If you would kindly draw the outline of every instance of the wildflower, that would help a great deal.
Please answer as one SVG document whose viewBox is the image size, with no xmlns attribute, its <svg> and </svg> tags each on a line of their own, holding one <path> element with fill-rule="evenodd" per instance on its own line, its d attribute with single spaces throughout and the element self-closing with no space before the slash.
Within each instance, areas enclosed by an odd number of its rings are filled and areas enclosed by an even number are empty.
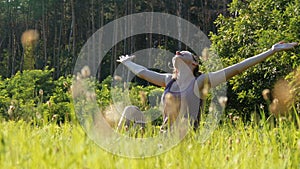
<svg viewBox="0 0 300 169">
<path fill-rule="evenodd" d="M 13 116 L 15 108 L 13 105 L 10 105 L 10 106 L 7 113 L 8 113 L 9 117 L 11 118 Z"/>
<path fill-rule="evenodd" d="M 218 98 L 218 101 L 222 108 L 225 108 L 226 104 L 227 104 L 228 98 L 224 96 L 222 96 Z"/>
<path fill-rule="evenodd" d="M 260 104 L 260 109 L 264 109 L 264 105 L 262 104 Z"/>
<path fill-rule="evenodd" d="M 276 97 L 272 102 L 269 107 L 270 112 L 274 114 L 274 115 L 278 115 L 280 111 L 279 101 Z"/>
<path fill-rule="evenodd" d="M 233 113 L 229 113 L 228 116 L 228 117 L 231 121 L 233 118 Z"/>
<path fill-rule="evenodd" d="M 214 109 L 214 107 L 212 106 L 209 107 L 209 112 L 212 112 Z"/>
<path fill-rule="evenodd" d="M 41 119 L 42 117 L 40 113 L 38 112 L 36 112 L 36 117 L 37 119 Z"/>
<path fill-rule="evenodd" d="M 101 120 L 97 120 L 99 121 L 103 120 L 107 122 L 107 124 L 111 127 L 117 126 L 118 123 L 121 117 L 120 110 L 118 110 L 119 107 L 123 107 L 122 104 L 123 103 L 115 103 L 108 106 L 107 106 L 103 112 L 99 112 L 96 114 L 103 114 L 103 116 Z"/>
<path fill-rule="evenodd" d="M 279 101 L 276 97 L 272 102 L 273 104 L 278 105 Z"/>
<path fill-rule="evenodd" d="M 76 76 L 76 80 L 79 81 L 82 79 L 82 75 L 78 72 Z"/>
<path fill-rule="evenodd" d="M 236 144 L 239 144 L 240 143 L 240 139 L 238 137 L 236 140 Z"/>
<path fill-rule="evenodd" d="M 30 29 L 32 30 L 28 30 L 23 33 L 21 37 L 21 42 L 24 48 L 29 47 L 34 47 L 36 45 L 39 38 L 39 34 L 37 30 Z"/>
<path fill-rule="evenodd" d="M 15 110 L 15 106 L 11 105 L 9 109 L 13 111 Z"/>
<path fill-rule="evenodd" d="M 42 96 L 43 96 L 44 92 L 41 88 L 39 91 L 39 95 Z"/>
<path fill-rule="evenodd" d="M 72 94 L 73 98 L 79 97 L 83 94 L 84 90 L 83 85 L 81 80 L 77 81 L 75 81 L 71 87 L 70 90 Z"/>
<path fill-rule="evenodd" d="M 86 78 L 90 76 L 91 74 L 90 68 L 88 66 L 84 66 L 81 70 L 81 74 L 83 78 Z"/>
<path fill-rule="evenodd" d="M 68 83 L 64 81 L 63 83 L 64 87 L 68 88 L 66 87 L 68 87 Z"/>
<path fill-rule="evenodd" d="M 122 81 L 122 77 L 117 75 L 115 75 L 114 78 L 115 81 Z"/>
<path fill-rule="evenodd" d="M 226 161 L 229 161 L 230 157 L 229 155 L 226 155 Z"/>
<path fill-rule="evenodd" d="M 272 97 L 273 95 L 275 99 L 272 102 L 270 106 L 270 111 L 274 114 L 278 116 L 281 116 L 286 114 L 291 107 L 293 103 L 294 96 L 291 91 L 292 91 L 290 86 L 288 82 L 285 80 L 280 80 L 277 82 L 276 83 L 272 92 Z"/>
<path fill-rule="evenodd" d="M 234 116 L 233 119 L 234 122 L 236 122 L 241 118 L 238 116 Z"/>
<path fill-rule="evenodd" d="M 230 145 L 232 145 L 233 141 L 234 140 L 230 137 L 229 136 L 228 143 Z"/>
<path fill-rule="evenodd" d="M 59 116 L 58 114 L 54 114 L 51 119 L 53 121 L 57 120 Z"/>
<path fill-rule="evenodd" d="M 262 93 L 264 100 L 267 100 L 265 101 L 270 100 L 269 94 L 270 96 L 270 90 L 268 89 L 264 89 L 262 92 Z"/>
<path fill-rule="evenodd" d="M 52 104 L 51 101 L 47 101 L 46 104 L 49 106 L 47 107 L 51 107 Z"/>
<path fill-rule="evenodd" d="M 162 144 L 158 144 L 158 148 L 160 149 L 164 146 Z"/>
</svg>

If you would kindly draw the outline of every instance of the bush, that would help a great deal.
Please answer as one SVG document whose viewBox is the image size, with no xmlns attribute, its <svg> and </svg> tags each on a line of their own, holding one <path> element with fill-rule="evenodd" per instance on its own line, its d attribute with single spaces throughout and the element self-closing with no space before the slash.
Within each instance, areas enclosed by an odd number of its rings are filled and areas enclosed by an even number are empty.
<svg viewBox="0 0 300 169">
<path fill-rule="evenodd" d="M 274 44 L 281 40 L 290 41 L 299 41 L 300 37 L 300 4 L 298 0 L 254 0 L 243 2 L 235 0 L 229 5 L 229 10 L 233 17 L 225 17 L 220 15 L 216 21 L 218 28 L 218 34 L 211 34 L 212 46 L 217 52 L 226 66 L 232 65 L 238 62 L 267 50 Z M 280 52 L 271 57 L 264 62 L 230 79 L 228 83 L 228 97 L 229 99 L 227 109 L 236 112 L 241 112 L 249 118 L 251 113 L 261 104 L 265 104 L 261 94 L 265 88 L 271 88 L 278 79 L 285 76 L 290 72 L 300 65 L 300 59 L 299 48 L 286 52 Z"/>
<path fill-rule="evenodd" d="M 53 70 L 45 70 L 26 70 L 21 73 L 21 72 L 16 73 L 13 77 L 5 79 L 0 81 L 1 94 L 0 99 L 0 108 L 2 117 L 6 119 L 15 120 L 24 120 L 29 122 L 33 122 L 37 124 L 41 124 L 49 122 L 49 121 L 62 122 L 70 118 L 71 111 L 70 106 L 70 95 L 69 88 L 71 84 L 71 77 L 62 77 L 57 80 L 52 79 L 53 74 Z"/>
<path fill-rule="evenodd" d="M 6 81 L 3 81 L 1 76 L 0 78 L 0 112 L 2 117 L 6 119 L 9 118 L 8 110 L 11 109 L 10 111 L 11 112 L 13 108 L 14 109 L 12 106 L 10 109 L 10 100 L 11 100 L 6 89 Z M 11 115 L 12 117 L 12 115 L 10 112 Z"/>
</svg>

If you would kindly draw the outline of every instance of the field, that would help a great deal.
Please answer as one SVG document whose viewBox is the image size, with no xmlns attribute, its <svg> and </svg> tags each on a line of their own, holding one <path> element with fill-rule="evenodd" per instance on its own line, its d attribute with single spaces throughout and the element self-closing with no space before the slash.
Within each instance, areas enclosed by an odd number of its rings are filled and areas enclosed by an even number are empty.
<svg viewBox="0 0 300 169">
<path fill-rule="evenodd" d="M 262 121 L 258 124 L 244 124 L 240 121 L 233 123 L 227 122 L 219 126 L 204 144 L 199 141 L 199 133 L 193 131 L 189 133 L 185 139 L 174 148 L 167 152 L 158 156 L 151 157 L 140 159 L 135 159 L 120 157 L 107 152 L 100 148 L 87 137 L 79 124 L 66 123 L 60 126 L 51 123 L 42 127 L 35 127 L 23 121 L 14 122 L 12 121 L 3 121 L 0 125 L 0 160 L 1 168 L 80 168 L 84 169 L 101 168 L 157 168 L 172 169 L 176 168 L 180 169 L 187 168 L 222 168 L 226 169 L 243 168 L 271 168 L 275 169 L 290 168 L 300 168 L 300 133 L 298 127 L 287 121 L 279 122 L 275 127 L 271 127 Z"/>
<path fill-rule="evenodd" d="M 273 169 L 300 169 L 300 14 L 300 0 L 201 0 L 181 1 L 162 0 L 158 1 L 140 0 L 84 0 L 43 0 L 41 4 L 36 0 L 0 0 L 0 169 L 145 169 Z M 139 137 L 157 136 L 162 120 L 159 105 L 164 88 L 159 88 L 134 76 L 127 67 L 124 59 L 122 64 L 117 61 L 120 55 L 137 56 L 132 61 L 155 71 L 181 73 L 173 63 L 172 57 L 180 50 L 188 50 L 199 57 L 199 70 L 204 73 L 216 71 L 248 59 L 248 61 L 241 64 L 243 69 L 236 67 L 235 71 L 236 76 L 225 78 L 227 83 L 217 87 L 222 92 L 210 92 L 204 84 L 202 92 L 207 98 L 201 97 L 204 109 L 202 115 L 208 112 L 214 117 L 224 116 L 212 134 L 204 141 L 202 131 L 206 124 L 216 121 L 215 117 L 196 130 L 191 130 L 178 145 L 160 155 L 140 158 L 121 157 L 102 148 L 93 141 L 84 130 L 89 129 L 99 140 L 109 144 L 119 152 L 126 150 L 144 155 L 148 152 L 158 152 L 175 142 L 172 137 L 160 137 L 157 142 L 150 141 L 151 146 Z M 119 131 L 125 136 L 135 136 L 128 139 L 135 143 L 141 143 L 142 147 L 115 139 L 111 140 L 101 134 L 111 134 L 98 119 L 104 115 L 110 126 L 115 126 L 125 106 L 135 105 L 152 120 L 152 126 L 133 134 L 123 128 Z M 297 42 L 298 46 L 285 51 L 278 48 L 278 42 Z M 217 107 L 206 104 L 214 100 L 219 102 Z M 193 57 L 192 66 L 196 68 L 198 57 Z M 218 106 L 225 110 L 224 114 L 219 113 Z M 253 56 L 258 56 L 254 66 Z M 171 108 L 175 107 L 171 96 Z M 262 56 L 273 52 L 273 56 Z M 194 113 L 188 106 L 189 113 Z M 167 143 L 163 145 L 161 138 Z M 160 86 L 166 86 L 160 82 Z M 179 135 L 182 130 L 181 124 Z"/>
</svg>

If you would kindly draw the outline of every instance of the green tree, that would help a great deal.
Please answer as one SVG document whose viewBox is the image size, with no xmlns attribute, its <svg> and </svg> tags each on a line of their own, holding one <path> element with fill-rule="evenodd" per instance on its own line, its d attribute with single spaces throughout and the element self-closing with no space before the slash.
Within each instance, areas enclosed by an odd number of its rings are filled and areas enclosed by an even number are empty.
<svg viewBox="0 0 300 169">
<path fill-rule="evenodd" d="M 218 34 L 211 34 L 212 45 L 222 59 L 225 66 L 229 66 L 242 60 L 269 49 L 273 44 L 283 40 L 286 41 L 294 41 L 299 42 L 300 38 L 300 2 L 296 0 L 248 0 L 244 2 L 235 0 L 229 6 L 231 17 L 225 17 L 221 14 L 216 21 L 218 28 Z M 262 91 L 266 88 L 272 88 L 273 84 L 280 78 L 282 78 L 300 65 L 299 48 L 286 52 L 280 52 L 271 57 L 264 62 L 248 70 L 233 78 L 228 82 L 229 88 L 228 94 L 229 98 L 229 104 L 227 108 L 249 115 L 253 111 L 261 104 L 265 103 L 261 95 Z"/>
</svg>

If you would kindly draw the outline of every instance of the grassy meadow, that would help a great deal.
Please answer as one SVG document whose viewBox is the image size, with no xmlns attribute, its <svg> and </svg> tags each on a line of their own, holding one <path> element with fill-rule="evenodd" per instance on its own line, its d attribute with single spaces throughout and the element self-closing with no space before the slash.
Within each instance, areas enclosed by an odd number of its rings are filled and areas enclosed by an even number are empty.
<svg viewBox="0 0 300 169">
<path fill-rule="evenodd" d="M 36 0 L 1 0 L 0 5 L 0 155 L 0 169 L 154 169 L 300 169 L 300 46 L 285 52 L 278 52 L 258 65 L 251 68 L 228 81 L 228 101 L 225 116 L 217 127 L 205 142 L 199 130 L 191 130 L 179 144 L 167 152 L 156 156 L 141 158 L 128 158 L 115 155 L 101 148 L 89 138 L 79 123 L 86 122 L 86 126 L 91 127 L 89 121 L 97 119 L 94 101 L 108 117 L 119 109 L 129 105 L 135 105 L 150 115 L 160 113 L 154 103 L 159 103 L 163 89 L 151 85 L 139 86 L 141 82 L 131 84 L 128 71 L 122 68 L 122 76 L 115 74 L 119 63 L 115 61 L 119 55 L 136 54 L 149 49 L 159 52 L 155 59 L 145 59 L 149 68 L 169 67 L 167 60 L 168 53 L 183 49 L 193 49 L 192 46 L 206 46 L 202 38 L 198 43 L 195 39 L 202 37 L 199 31 L 195 34 L 180 21 L 179 38 L 167 35 L 173 28 L 160 35 L 153 30 L 164 30 L 167 23 L 154 24 L 153 18 L 147 19 L 147 26 L 152 29 L 147 33 L 140 33 L 132 35 L 135 21 L 126 23 L 124 27 L 120 22 L 110 31 L 118 33 L 106 42 L 104 37 L 92 38 L 92 45 L 84 45 L 88 37 L 108 24 L 126 15 L 150 11 L 174 14 L 188 21 L 208 35 L 213 50 L 217 55 L 203 52 L 196 55 L 203 55 L 200 68 L 202 72 L 212 71 L 215 66 L 229 66 L 267 50 L 279 41 L 300 42 L 300 0 L 259 0 L 187 1 L 105 1 L 101 0 L 73 1 L 59 1 L 49 0 L 40 2 Z M 73 73 L 76 59 L 84 58 L 81 66 L 89 62 L 99 63 L 97 59 L 92 58 L 93 54 L 101 58 L 101 64 Z M 152 136 L 159 129 L 153 125 L 154 132 L 149 126 L 143 136 Z M 137 146 L 127 147 L 119 142 L 120 147 L 135 151 Z M 291 109 L 288 114 L 292 117 L 275 118 Z M 254 117 L 259 110 L 263 112 L 261 118 Z M 271 116 L 265 117 L 263 111 L 267 111 Z M 124 33 L 126 38 L 118 40 Z M 115 46 L 107 48 L 110 43 Z M 241 118 L 230 118 L 230 114 L 233 116 Z M 163 118 L 158 119 L 157 126 Z M 183 36 L 187 32 L 187 39 Z M 185 40 L 192 40 L 186 44 Z M 155 52 L 149 52 L 152 56 Z M 209 95 L 208 99 L 214 98 Z M 145 151 L 150 149 L 146 146 Z"/>
<path fill-rule="evenodd" d="M 50 123 L 41 127 L 36 127 L 23 121 L 4 121 L 0 123 L 0 166 L 5 169 L 14 168 L 73 168 L 92 169 L 96 168 L 105 169 L 115 168 L 119 169 L 128 168 L 162 168 L 166 169 L 201 168 L 222 168 L 226 169 L 255 168 L 270 168 L 274 169 L 293 168 L 300 168 L 300 132 L 297 126 L 287 121 L 278 122 L 275 127 L 270 127 L 269 124 L 262 121 L 258 124 L 245 124 L 240 121 L 232 122 L 226 122 L 218 127 L 207 141 L 203 143 L 200 142 L 199 133 L 192 131 L 186 136 L 184 140 L 171 150 L 161 155 L 142 159 L 135 159 L 120 157 L 105 151 L 97 146 L 94 142 L 89 139 L 82 129 L 80 125 L 71 123 L 66 123 L 60 126 Z"/>
</svg>

